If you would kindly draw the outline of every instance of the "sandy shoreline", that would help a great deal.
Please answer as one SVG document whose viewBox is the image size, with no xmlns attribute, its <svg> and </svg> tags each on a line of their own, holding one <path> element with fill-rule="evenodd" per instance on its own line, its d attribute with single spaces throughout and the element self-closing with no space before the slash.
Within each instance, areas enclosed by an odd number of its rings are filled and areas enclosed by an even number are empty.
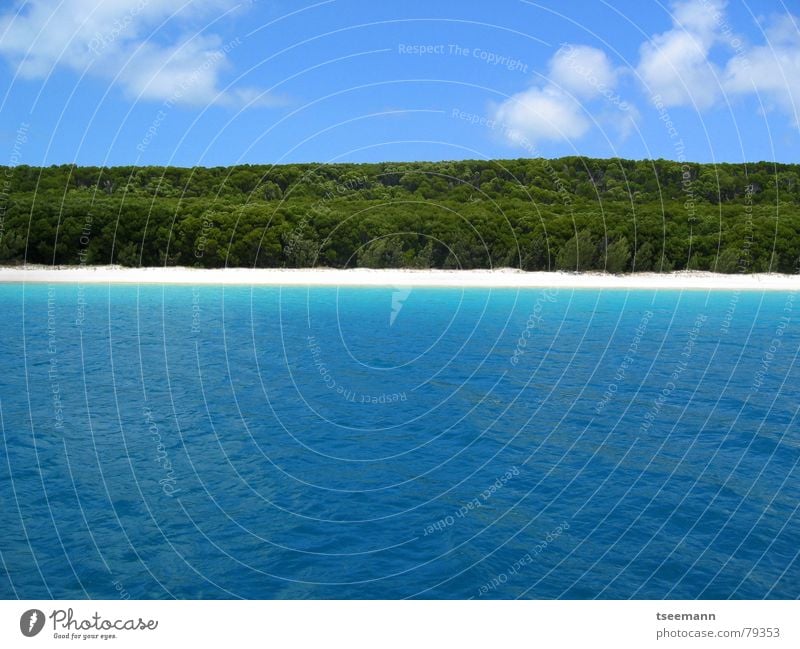
<svg viewBox="0 0 800 649">
<path fill-rule="evenodd" d="M 688 271 L 672 273 L 643 273 L 623 275 L 612 275 L 600 273 L 527 272 L 512 269 L 452 271 L 448 270 L 300 269 L 198 269 L 182 267 L 128 268 L 105 266 L 76 266 L 54 267 L 28 266 L 24 267 L 0 267 L 0 283 L 88 283 L 268 285 L 275 286 L 416 286 L 510 288 L 561 287 L 578 288 L 766 290 L 795 290 L 800 288 L 800 276 L 772 274 L 733 275 Z"/>
</svg>

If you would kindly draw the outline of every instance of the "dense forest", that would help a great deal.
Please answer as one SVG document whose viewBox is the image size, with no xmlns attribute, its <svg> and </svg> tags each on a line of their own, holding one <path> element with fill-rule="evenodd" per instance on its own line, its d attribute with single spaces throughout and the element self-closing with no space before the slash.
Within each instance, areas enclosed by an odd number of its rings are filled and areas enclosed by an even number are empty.
<svg viewBox="0 0 800 649">
<path fill-rule="evenodd" d="M 2 167 L 0 198 L 0 264 L 118 264 L 128 266 L 180 265 L 206 267 L 345 267 L 476 268 L 516 267 L 526 270 L 605 270 L 613 273 L 697 269 L 724 272 L 797 272 L 800 255 L 800 165 L 767 163 L 743 164 L 701 164 L 656 160 L 637 161 L 570 157 L 557 159 L 477 160 L 423 163 L 244 165 L 218 168 L 33 166 Z"/>
</svg>

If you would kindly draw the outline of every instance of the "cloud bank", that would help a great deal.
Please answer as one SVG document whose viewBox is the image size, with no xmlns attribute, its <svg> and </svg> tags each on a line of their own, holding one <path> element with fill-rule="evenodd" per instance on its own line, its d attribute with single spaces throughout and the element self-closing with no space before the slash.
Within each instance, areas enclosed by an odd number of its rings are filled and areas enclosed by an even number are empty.
<svg viewBox="0 0 800 649">
<path fill-rule="evenodd" d="M 232 92 L 221 90 L 220 75 L 229 65 L 229 54 L 242 42 L 238 39 L 227 42 L 211 31 L 213 21 L 241 4 L 230 0 L 69 0 L 29 0 L 0 14 L 0 54 L 10 62 L 20 77 L 28 79 L 46 79 L 57 67 L 64 67 L 118 84 L 130 99 L 165 101 L 191 105 L 238 104 L 261 94 L 255 88 L 240 88 Z"/>
<path fill-rule="evenodd" d="M 788 115 L 794 126 L 800 126 L 800 31 L 798 18 L 790 14 L 761 20 L 764 42 L 757 45 L 749 44 L 729 25 L 726 0 L 679 0 L 670 5 L 671 28 L 655 34 L 639 46 L 638 59 L 629 71 L 614 65 L 604 51 L 587 45 L 563 45 L 548 62 L 546 71 L 540 80 L 492 109 L 492 117 L 505 126 L 511 143 L 573 140 L 586 135 L 592 128 L 593 122 L 614 127 L 621 138 L 633 131 L 639 115 L 634 105 L 621 99 L 617 89 L 622 77 L 635 77 L 648 103 L 657 97 L 662 106 L 691 108 L 701 113 L 742 97 L 757 96 L 767 110 L 778 110 Z"/>
<path fill-rule="evenodd" d="M 571 140 L 583 137 L 591 128 L 594 120 L 615 125 L 623 138 L 629 133 L 638 114 L 634 107 L 621 99 L 616 89 L 621 74 L 603 51 L 586 45 L 563 44 L 549 61 L 547 72 L 543 79 L 526 90 L 512 96 L 493 109 L 493 119 L 503 126 L 508 139 L 516 144 L 549 140 Z"/>
</svg>

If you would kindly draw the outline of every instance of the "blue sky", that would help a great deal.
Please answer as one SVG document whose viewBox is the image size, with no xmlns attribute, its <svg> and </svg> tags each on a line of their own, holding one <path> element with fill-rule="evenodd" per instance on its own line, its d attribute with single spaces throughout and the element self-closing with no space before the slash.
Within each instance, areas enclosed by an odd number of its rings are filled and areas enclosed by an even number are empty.
<svg viewBox="0 0 800 649">
<path fill-rule="evenodd" d="M 2 3 L 0 22 L 0 163 L 117 165 L 122 164 L 222 165 L 256 163 L 504 158 L 574 155 L 714 161 L 796 160 L 800 142 L 800 6 L 776 1 L 679 0 L 673 3 L 644 0 L 523 2 L 519 0 L 378 2 L 374 0 L 338 0 L 316 3 L 275 0 L 35 0 Z"/>
</svg>

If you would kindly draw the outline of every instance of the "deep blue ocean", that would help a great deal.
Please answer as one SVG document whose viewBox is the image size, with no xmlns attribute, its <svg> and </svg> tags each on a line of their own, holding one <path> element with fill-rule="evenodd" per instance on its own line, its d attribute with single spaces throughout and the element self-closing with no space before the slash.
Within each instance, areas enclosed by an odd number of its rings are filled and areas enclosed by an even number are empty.
<svg viewBox="0 0 800 649">
<path fill-rule="evenodd" d="M 315 288 L 0 284 L 0 416 L 0 598 L 797 598 L 800 594 L 800 425 L 800 300 L 794 294 L 770 292 L 527 289 Z"/>
</svg>

